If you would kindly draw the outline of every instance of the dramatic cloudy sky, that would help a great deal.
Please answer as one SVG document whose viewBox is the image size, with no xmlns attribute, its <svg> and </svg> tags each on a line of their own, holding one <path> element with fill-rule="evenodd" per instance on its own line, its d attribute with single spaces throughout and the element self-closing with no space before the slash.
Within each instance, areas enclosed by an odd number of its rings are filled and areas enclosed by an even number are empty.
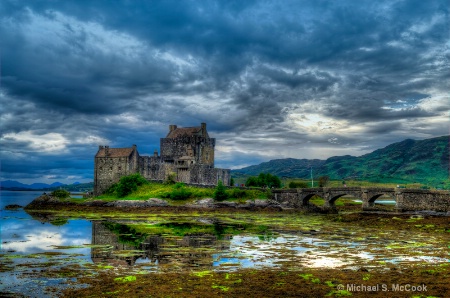
<svg viewBox="0 0 450 298">
<path fill-rule="evenodd" d="M 284 157 L 325 159 L 337 155 L 361 155 L 406 138 L 423 139 L 449 134 L 450 37 L 449 1 L 397 0 L 349 0 L 199 1 L 178 0 L 174 1 L 78 1 L 2 0 L 0 4 L 1 106 L 1 180 L 12 179 L 24 182 L 83 182 L 92 180 L 94 156 L 100 144 L 115 147 L 126 147 L 136 144 L 141 155 L 150 154 L 159 147 L 159 139 L 167 134 L 169 124 L 197 126 L 206 121 L 211 136 L 217 138 L 216 166 L 235 168 Z"/>
</svg>

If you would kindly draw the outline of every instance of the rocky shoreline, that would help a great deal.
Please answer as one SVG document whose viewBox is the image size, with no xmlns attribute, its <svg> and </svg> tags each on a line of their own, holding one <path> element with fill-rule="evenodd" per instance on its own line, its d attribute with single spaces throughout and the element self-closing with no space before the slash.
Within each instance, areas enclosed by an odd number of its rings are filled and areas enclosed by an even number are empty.
<svg viewBox="0 0 450 298">
<path fill-rule="evenodd" d="M 211 198 L 207 198 L 199 199 L 182 204 L 172 204 L 165 200 L 154 198 L 150 198 L 146 200 L 119 200 L 109 201 L 90 199 L 80 202 L 75 202 L 70 200 L 57 198 L 45 193 L 34 200 L 23 209 L 27 210 L 42 210 L 71 208 L 78 209 L 90 208 L 127 210 L 164 209 L 191 210 L 201 209 L 206 210 L 234 209 L 255 211 L 268 210 L 281 211 L 296 210 L 305 212 L 320 213 L 338 213 L 338 210 L 325 210 L 320 207 L 313 204 L 299 208 L 294 208 L 286 202 L 281 203 L 274 200 L 263 200 L 259 199 L 253 200 L 246 200 L 245 202 L 225 201 L 216 201 Z M 350 211 L 364 214 L 387 215 L 385 214 L 398 215 L 440 216 L 446 217 L 450 217 L 450 212 L 440 212 L 429 210 L 403 212 L 379 211 L 360 211 L 359 207 L 346 206 L 344 211 Z M 15 208 L 23 206 L 12 206 Z"/>
<path fill-rule="evenodd" d="M 201 209 L 218 209 L 225 208 L 251 210 L 271 209 L 280 210 L 292 210 L 293 208 L 285 204 L 272 200 L 262 200 L 258 199 L 254 200 L 246 200 L 245 202 L 221 201 L 222 202 L 216 201 L 211 198 L 206 198 L 200 199 L 183 204 L 179 204 L 173 205 L 164 200 L 156 198 L 150 198 L 147 200 L 123 200 L 107 201 L 91 199 L 81 202 L 75 202 L 64 199 L 60 199 L 44 193 L 44 194 L 35 199 L 25 207 L 25 209 L 32 210 L 47 209 L 50 207 L 67 207 L 71 206 L 86 207 L 133 208 L 157 208 L 159 207 L 170 208 Z M 322 209 L 312 204 L 309 209 L 312 211 L 320 212 Z"/>
</svg>

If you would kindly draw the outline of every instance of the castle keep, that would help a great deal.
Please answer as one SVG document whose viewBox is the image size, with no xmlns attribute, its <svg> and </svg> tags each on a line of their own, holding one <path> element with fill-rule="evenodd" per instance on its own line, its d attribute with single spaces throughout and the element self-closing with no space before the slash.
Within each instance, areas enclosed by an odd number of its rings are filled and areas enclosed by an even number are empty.
<svg viewBox="0 0 450 298">
<path fill-rule="evenodd" d="M 156 150 L 152 156 L 140 156 L 135 145 L 129 148 L 109 148 L 109 146 L 100 146 L 95 158 L 94 167 L 94 195 L 100 195 L 105 191 L 113 184 L 119 181 L 120 177 L 135 173 L 139 173 L 148 180 L 159 181 L 166 180 L 169 175 L 173 175 L 177 181 L 191 184 L 210 185 L 217 185 L 218 181 L 222 181 L 223 185 L 230 185 L 230 170 L 214 168 L 214 158 L 215 138 L 210 138 L 207 132 L 205 123 L 202 123 L 200 127 L 187 127 L 183 128 L 172 125 L 169 126 L 169 132 L 166 137 L 160 139 L 160 156 Z"/>
</svg>

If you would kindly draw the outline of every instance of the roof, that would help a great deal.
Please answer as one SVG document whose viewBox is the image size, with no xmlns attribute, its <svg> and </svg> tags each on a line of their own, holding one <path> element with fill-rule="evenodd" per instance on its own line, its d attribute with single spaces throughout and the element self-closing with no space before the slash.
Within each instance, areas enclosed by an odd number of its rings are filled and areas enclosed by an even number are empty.
<svg viewBox="0 0 450 298">
<path fill-rule="evenodd" d="M 180 137 L 184 135 L 190 136 L 198 134 L 201 130 L 201 127 L 186 127 L 184 128 L 177 128 L 169 132 L 166 138 L 175 138 Z"/>
<path fill-rule="evenodd" d="M 135 149 L 132 147 L 128 148 L 100 148 L 95 157 L 129 157 L 133 151 Z M 108 150 L 108 155 L 106 155 L 106 150 Z"/>
</svg>

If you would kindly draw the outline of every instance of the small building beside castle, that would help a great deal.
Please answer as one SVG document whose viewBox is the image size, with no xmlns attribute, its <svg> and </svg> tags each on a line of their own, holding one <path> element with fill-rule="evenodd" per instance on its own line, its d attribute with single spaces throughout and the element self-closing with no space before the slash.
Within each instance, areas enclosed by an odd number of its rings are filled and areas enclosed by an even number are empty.
<svg viewBox="0 0 450 298">
<path fill-rule="evenodd" d="M 172 125 L 169 126 L 169 131 L 166 137 L 160 139 L 160 154 L 155 150 L 153 156 L 140 156 L 135 145 L 128 148 L 109 148 L 109 146 L 99 146 L 99 150 L 95 156 L 94 167 L 94 195 L 99 195 L 106 191 L 111 185 L 119 181 L 122 176 L 139 173 L 149 181 L 164 181 L 171 175 L 179 182 L 202 185 L 217 185 L 220 180 L 225 185 L 230 185 L 231 174 L 229 169 L 224 169 L 214 168 L 214 160 L 215 138 L 210 138 L 207 131 L 205 122 L 198 127 L 187 127 L 183 128 Z"/>
</svg>

